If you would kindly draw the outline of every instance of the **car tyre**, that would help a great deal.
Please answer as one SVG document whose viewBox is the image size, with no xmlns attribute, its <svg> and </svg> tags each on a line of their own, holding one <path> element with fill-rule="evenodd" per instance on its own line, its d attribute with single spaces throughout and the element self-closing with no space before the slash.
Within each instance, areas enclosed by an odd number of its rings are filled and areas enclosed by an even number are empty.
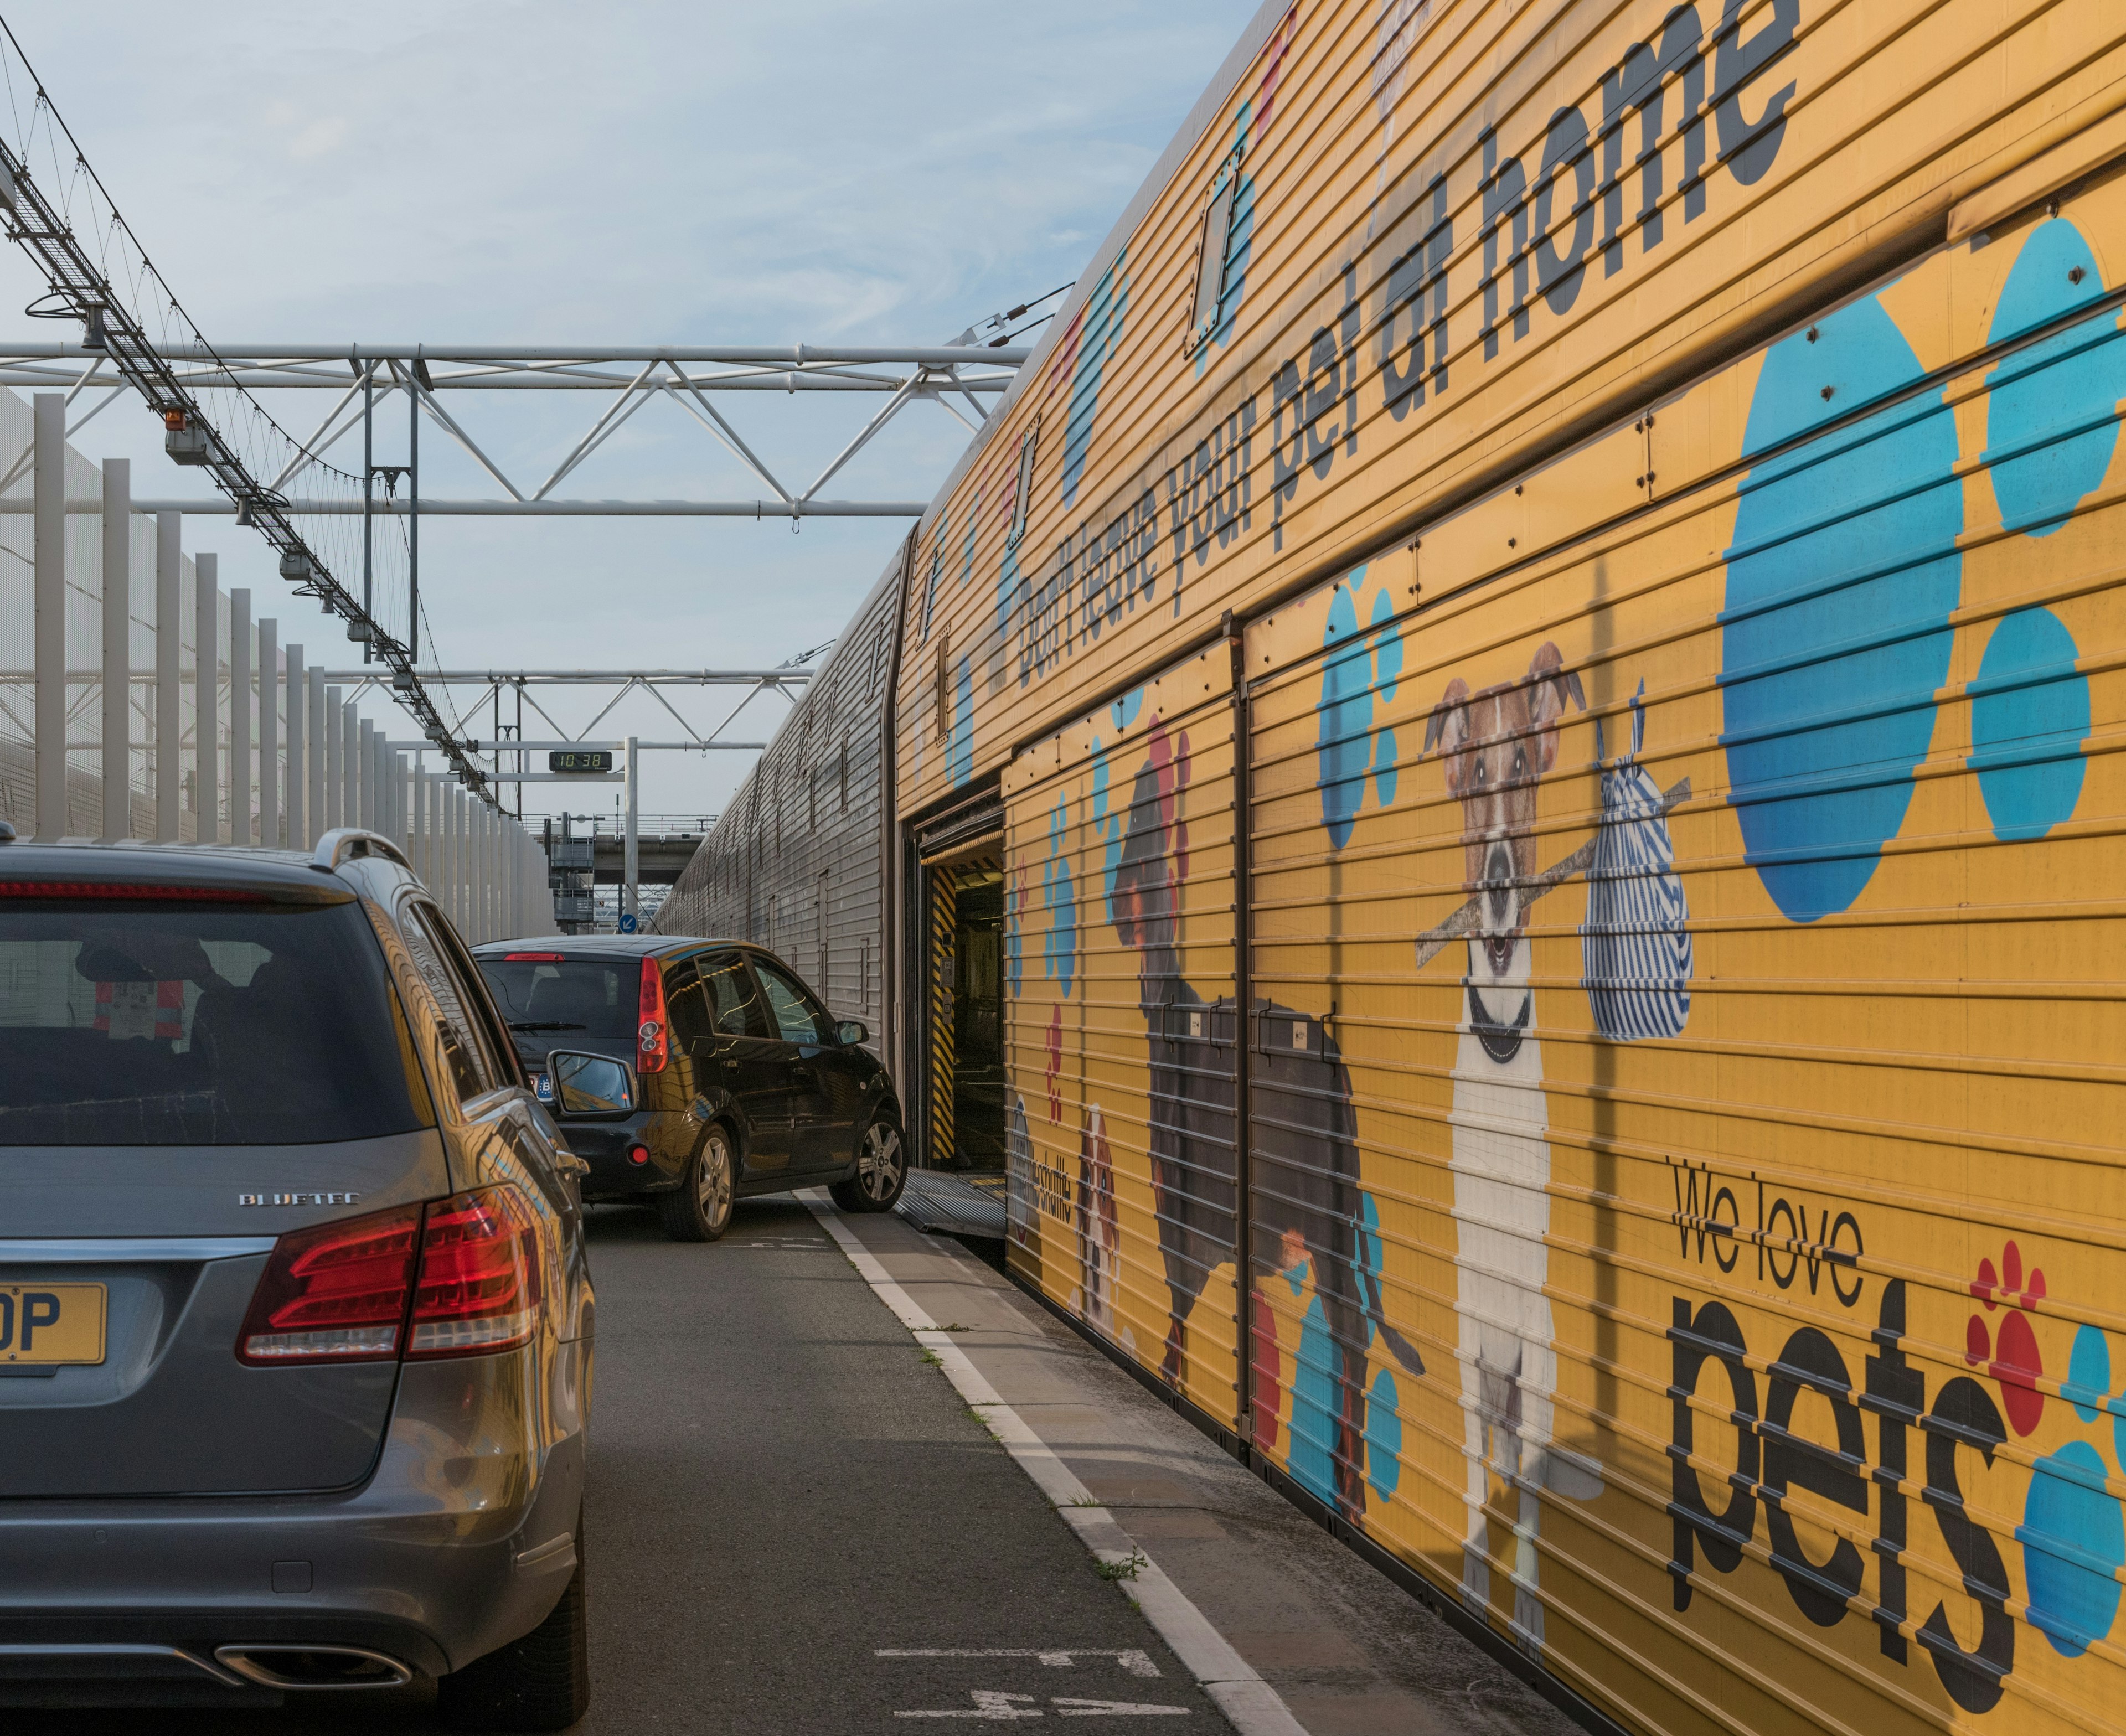
<svg viewBox="0 0 2126 1736">
<path fill-rule="evenodd" d="M 579 1721 L 589 1708 L 590 1693 L 586 1601 L 581 1528 L 578 1526 L 576 1570 L 553 1611 L 532 1631 L 437 1681 L 437 1707 L 451 1728 L 469 1730 L 522 1732 L 563 1730 Z"/>
<path fill-rule="evenodd" d="M 723 1127 L 711 1126 L 686 1169 L 678 1188 L 659 1196 L 659 1206 L 667 1234 L 674 1240 L 703 1243 L 718 1240 L 730 1226 L 735 1203 L 735 1165 L 730 1135 Z"/>
<path fill-rule="evenodd" d="M 878 1213 L 891 1210 L 900 1200 L 906 1178 L 905 1149 L 898 1128 L 882 1117 L 871 1124 L 860 1146 L 856 1172 L 847 1179 L 833 1184 L 829 1191 L 836 1205 L 844 1211 Z"/>
</svg>

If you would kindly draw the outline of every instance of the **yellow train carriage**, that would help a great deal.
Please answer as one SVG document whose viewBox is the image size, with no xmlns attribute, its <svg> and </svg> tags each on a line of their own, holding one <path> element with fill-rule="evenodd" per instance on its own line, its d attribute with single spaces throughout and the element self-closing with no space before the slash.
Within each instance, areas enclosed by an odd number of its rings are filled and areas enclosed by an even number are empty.
<svg viewBox="0 0 2126 1736">
<path fill-rule="evenodd" d="M 996 889 L 1013 1269 L 1273 1474 L 1604 1713 L 1644 1730 L 2117 1729 L 2126 1694 L 2126 1182 L 2122 1183 L 2119 743 L 2126 740 L 2119 418 L 2126 389 L 2126 14 L 2092 0 L 1698 0 L 1696 5 L 1306 0 L 1265 10 L 909 549 L 891 731 L 905 980 L 934 1004 L 903 1094 L 939 1102 L 924 1149 L 950 1161 L 954 889 Z"/>
<path fill-rule="evenodd" d="M 1382 1297 L 1436 1373 L 1362 1432 L 1373 1498 L 1349 1513 L 1598 1700 L 1656 1727 L 1928 1724 L 1985 1715 L 2045 1728 L 2104 1729 L 2119 1717 L 2126 1360 L 2118 1276 L 2126 1234 L 2117 1107 L 2121 933 L 2109 888 L 2122 807 L 2118 411 L 2126 369 L 2105 255 L 2126 234 L 2126 187 L 2109 182 L 1930 258 L 1250 629 L 1251 980 L 1330 1020 L 1349 1077 Z M 1370 1391 L 1391 1361 L 1365 1337 L 1292 1332 L 1284 1310 L 1281 1358 L 1330 1372 L 1331 1397 Z M 1619 512 L 1650 467 L 1665 498 Z"/>
</svg>

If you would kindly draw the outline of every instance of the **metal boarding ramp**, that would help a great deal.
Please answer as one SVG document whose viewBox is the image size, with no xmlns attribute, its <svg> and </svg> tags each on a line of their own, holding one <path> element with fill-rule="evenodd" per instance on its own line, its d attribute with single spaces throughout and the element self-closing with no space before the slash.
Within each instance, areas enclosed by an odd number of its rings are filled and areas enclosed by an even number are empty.
<svg viewBox="0 0 2126 1736">
<path fill-rule="evenodd" d="M 1001 1240 L 1007 1235 L 1007 1211 L 1001 1176 L 988 1188 L 942 1171 L 909 1170 L 897 1211 L 925 1232 Z"/>
</svg>

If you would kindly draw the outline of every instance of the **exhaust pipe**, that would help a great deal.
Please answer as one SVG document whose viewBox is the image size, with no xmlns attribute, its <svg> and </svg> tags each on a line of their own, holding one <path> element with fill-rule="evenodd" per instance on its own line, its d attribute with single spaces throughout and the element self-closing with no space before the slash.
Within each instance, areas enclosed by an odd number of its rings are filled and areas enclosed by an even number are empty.
<svg viewBox="0 0 2126 1736">
<path fill-rule="evenodd" d="M 406 1685 L 412 1678 L 412 1670 L 392 1657 L 362 1647 L 285 1644 L 224 1645 L 215 1649 L 215 1658 L 227 1669 L 257 1685 L 285 1691 L 327 1691 L 389 1687 Z"/>
</svg>

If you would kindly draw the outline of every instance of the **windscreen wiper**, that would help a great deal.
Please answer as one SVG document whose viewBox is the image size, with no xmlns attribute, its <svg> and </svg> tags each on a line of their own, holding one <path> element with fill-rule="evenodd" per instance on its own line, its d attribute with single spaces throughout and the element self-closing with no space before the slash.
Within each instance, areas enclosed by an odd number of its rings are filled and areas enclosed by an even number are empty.
<svg viewBox="0 0 2126 1736">
<path fill-rule="evenodd" d="M 516 1031 L 530 1031 L 581 1030 L 586 1028 L 582 1023 L 566 1021 L 512 1021 L 508 1028 Z"/>
</svg>

